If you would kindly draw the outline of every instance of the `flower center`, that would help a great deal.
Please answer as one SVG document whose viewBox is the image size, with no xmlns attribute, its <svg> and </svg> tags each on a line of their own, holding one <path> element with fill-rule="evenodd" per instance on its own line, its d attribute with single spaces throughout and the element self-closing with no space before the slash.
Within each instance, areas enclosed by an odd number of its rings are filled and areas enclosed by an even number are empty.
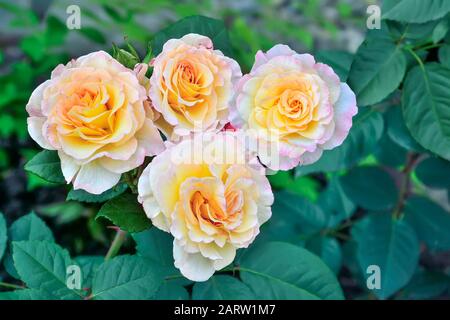
<svg viewBox="0 0 450 320">
<path fill-rule="evenodd" d="M 279 112 L 283 115 L 289 118 L 293 119 L 297 119 L 301 118 L 304 114 L 308 112 L 308 111 L 311 106 L 311 100 L 308 95 L 301 91 L 295 90 L 287 89 L 281 95 L 277 105 Z"/>
<path fill-rule="evenodd" d="M 197 218 L 201 218 L 208 221 L 213 224 L 217 226 L 222 225 L 222 222 L 227 219 L 227 215 L 217 203 L 216 201 L 208 199 L 202 192 L 196 191 L 191 199 L 191 209 Z"/>
<path fill-rule="evenodd" d="M 117 97 L 117 90 L 101 84 L 87 84 L 60 102 L 62 107 L 55 109 L 56 116 L 61 120 L 56 122 L 62 124 L 62 129 L 66 136 L 78 137 L 87 140 L 95 140 L 102 139 L 110 134 L 114 131 L 115 119 L 114 111 L 121 103 Z"/>
<path fill-rule="evenodd" d="M 193 67 L 189 62 L 185 61 L 182 62 L 181 61 L 178 67 L 178 68 L 181 74 L 181 78 L 185 81 L 192 84 L 196 84 L 198 83 L 198 79 L 196 75 L 195 69 Z"/>
<path fill-rule="evenodd" d="M 241 213 L 243 204 L 243 197 L 241 192 L 235 191 L 228 191 L 225 193 L 226 209 L 222 209 L 220 205 L 214 199 L 210 199 L 200 191 L 196 191 L 193 195 L 190 201 L 191 210 L 198 219 L 201 218 L 216 226 L 221 226 L 226 225 L 236 220 L 236 218 Z"/>
</svg>

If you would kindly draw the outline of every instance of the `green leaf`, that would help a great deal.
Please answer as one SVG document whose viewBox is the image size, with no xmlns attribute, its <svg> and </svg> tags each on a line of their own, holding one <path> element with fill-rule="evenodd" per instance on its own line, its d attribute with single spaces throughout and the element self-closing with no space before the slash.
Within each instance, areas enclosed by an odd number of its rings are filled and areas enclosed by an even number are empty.
<svg viewBox="0 0 450 320">
<path fill-rule="evenodd" d="M 66 224 L 71 223 L 76 220 L 84 216 L 89 213 L 89 209 L 84 207 L 83 205 L 78 202 L 72 201 L 67 201 L 65 202 L 53 203 L 39 208 L 39 213 L 44 216 L 54 218 L 57 224 Z"/>
<path fill-rule="evenodd" d="M 139 62 L 140 58 L 139 55 L 136 50 L 129 42 L 127 38 L 125 38 L 126 44 L 128 49 L 128 53 L 129 51 Z"/>
<path fill-rule="evenodd" d="M 423 23 L 431 20 L 435 20 L 440 18 L 446 15 L 450 10 L 450 2 L 446 0 L 435 0 L 431 1 L 415 0 L 399 0 L 396 4 L 391 7 L 388 11 L 383 14 L 383 18 L 386 19 L 412 23 Z"/>
<path fill-rule="evenodd" d="M 108 4 L 105 4 L 101 6 L 107 14 L 115 21 L 126 22 L 128 21 L 129 17 L 128 15 L 122 13 L 123 11 L 118 8 L 117 8 L 112 5 Z"/>
<path fill-rule="evenodd" d="M 38 188 L 43 187 L 48 187 L 55 186 L 55 184 L 47 181 L 34 174 L 29 172 L 24 172 L 26 173 L 27 183 L 27 191 L 30 192 L 31 192 Z"/>
<path fill-rule="evenodd" d="M 57 300 L 57 298 L 44 291 L 36 289 L 20 289 L 18 290 L 6 292 L 0 292 L 0 300 Z"/>
<path fill-rule="evenodd" d="M 311 201 L 317 201 L 320 185 L 317 180 L 307 176 L 301 177 L 294 177 L 291 171 L 279 171 L 274 175 L 269 175 L 268 178 L 272 186 L 277 189 L 284 189 L 290 191 L 299 195 L 305 197 Z"/>
<path fill-rule="evenodd" d="M 78 299 L 82 296 L 79 292 L 69 289 L 66 284 L 67 267 L 74 264 L 70 258 L 69 253 L 54 243 L 46 241 L 15 241 L 12 243 L 13 251 L 13 257 L 16 268 L 21 280 L 25 282 L 29 288 L 42 290 L 52 295 L 61 299 Z"/>
<path fill-rule="evenodd" d="M 273 205 L 272 210 L 274 216 L 278 215 L 280 219 L 284 220 L 289 225 L 297 227 L 298 233 L 305 234 L 311 234 L 317 232 L 326 227 L 327 223 L 327 217 L 320 207 L 316 205 L 304 198 L 286 191 L 275 192 L 275 201 Z"/>
<path fill-rule="evenodd" d="M 376 146 L 383 133 L 384 124 L 382 114 L 367 108 L 365 111 L 360 111 L 358 115 L 353 119 L 353 125 L 348 136 L 341 146 L 329 151 L 325 151 L 321 158 L 316 163 L 306 166 L 300 166 L 296 168 L 296 174 L 297 176 L 315 172 L 332 172 L 348 168 L 356 164 L 372 152 Z"/>
<path fill-rule="evenodd" d="M 124 300 L 151 299 L 156 293 L 163 281 L 163 277 L 157 264 L 148 259 L 138 256 L 123 255 L 105 262 L 98 268 L 93 280 L 92 293 L 93 299 L 100 300 L 104 300 L 119 299 Z"/>
<path fill-rule="evenodd" d="M 184 278 L 181 274 L 178 269 L 174 267 L 173 248 L 173 238 L 169 233 L 162 231 L 157 228 L 150 228 L 150 229 L 137 233 L 133 233 L 132 236 L 136 244 L 136 248 L 137 254 L 153 261 L 163 268 L 164 274 L 166 276 L 174 277 L 175 276 L 180 278 L 170 281 L 175 283 L 185 285 L 191 282 Z"/>
<path fill-rule="evenodd" d="M 411 150 L 421 152 L 424 150 L 414 139 L 411 135 L 407 128 L 405 124 L 401 107 L 397 106 L 394 106 L 389 108 L 388 112 L 385 114 L 387 118 L 387 133 L 391 140 L 398 144 L 400 146 L 407 150 Z"/>
<path fill-rule="evenodd" d="M 7 138 L 11 136 L 14 132 L 16 128 L 16 125 L 15 120 L 13 116 L 9 114 L 4 114 L 0 115 L 0 137 L 3 138 Z"/>
<path fill-rule="evenodd" d="M 17 241 L 40 240 L 47 240 L 51 242 L 55 240 L 54 239 L 52 232 L 42 219 L 39 218 L 35 213 L 31 212 L 30 214 L 23 216 L 15 221 L 10 227 L 9 230 L 10 241 Z"/>
<path fill-rule="evenodd" d="M 403 41 L 408 40 L 420 42 L 428 42 L 432 40 L 433 33 L 439 23 L 439 20 L 434 21 L 430 21 L 423 23 L 403 23 L 396 21 L 389 20 L 386 24 L 392 36 L 398 41 Z"/>
<path fill-rule="evenodd" d="M 180 38 L 185 35 L 191 33 L 195 33 L 209 37 L 212 41 L 215 49 L 221 50 L 225 56 L 232 57 L 231 46 L 229 39 L 228 33 L 223 22 L 223 21 L 218 20 L 202 16 L 189 16 L 171 25 L 165 29 L 157 33 L 154 37 L 152 43 L 152 47 L 154 51 L 154 55 L 157 56 L 162 50 L 164 43 L 173 38 Z"/>
<path fill-rule="evenodd" d="M 154 56 L 153 51 L 153 49 L 151 45 L 151 42 L 149 42 L 147 46 L 147 52 L 145 56 L 142 61 L 142 63 L 148 64 Z M 148 70 L 147 72 L 149 72 Z"/>
<path fill-rule="evenodd" d="M 325 190 L 321 193 L 317 202 L 327 216 L 328 223 L 328 227 L 334 227 L 343 221 L 351 217 L 355 211 L 356 206 L 349 198 L 345 193 L 342 188 L 340 180 L 340 177 L 335 176 L 330 179 L 328 184 Z"/>
<path fill-rule="evenodd" d="M 73 200 L 82 202 L 93 203 L 99 203 L 107 201 L 120 195 L 126 191 L 129 186 L 125 183 L 120 183 L 112 188 L 98 195 L 88 193 L 87 191 L 81 189 L 75 190 L 70 190 L 67 197 L 66 201 Z"/>
<path fill-rule="evenodd" d="M 446 211 L 446 210 L 427 198 L 415 196 L 408 199 L 405 206 L 405 218 L 414 228 L 420 240 L 425 242 L 430 249 L 438 251 L 450 250 L 450 213 Z"/>
<path fill-rule="evenodd" d="M 450 45 L 446 44 L 440 48 L 438 53 L 439 57 L 439 61 L 445 66 L 448 68 L 450 68 Z"/>
<path fill-rule="evenodd" d="M 403 167 L 407 159 L 407 150 L 402 147 L 393 141 L 389 136 L 385 130 L 385 132 L 380 140 L 376 149 L 374 153 L 375 159 L 376 157 L 377 162 L 376 164 L 382 165 L 394 168 L 398 168 Z"/>
<path fill-rule="evenodd" d="M 189 293 L 184 287 L 177 283 L 175 283 L 171 280 L 166 280 L 161 286 L 156 294 L 153 299 L 156 300 L 188 300 L 189 298 Z"/>
<path fill-rule="evenodd" d="M 105 233 L 105 229 L 103 225 L 99 222 L 97 220 L 96 221 L 94 216 L 90 216 L 88 220 L 87 225 L 88 230 L 91 237 L 98 242 L 104 245 L 108 245 L 110 241 L 107 237 Z"/>
<path fill-rule="evenodd" d="M 76 263 L 80 266 L 82 275 L 82 288 L 89 288 L 92 286 L 92 282 L 94 275 L 99 267 L 103 264 L 104 260 L 104 256 L 80 256 L 76 258 L 75 259 Z"/>
<path fill-rule="evenodd" d="M 9 240 L 12 241 L 44 240 L 47 240 L 53 243 L 54 239 L 52 232 L 48 227 L 43 220 L 42 220 L 32 212 L 18 219 L 10 226 L 8 230 Z M 9 248 L 4 260 L 4 265 L 6 270 L 12 277 L 17 278 L 19 277 L 16 270 L 11 253 L 11 248 Z"/>
<path fill-rule="evenodd" d="M 388 214 L 374 213 L 361 220 L 356 224 L 352 230 L 352 234 L 357 244 L 357 257 L 362 274 L 367 278 L 370 274 L 366 273 L 368 266 L 375 265 L 380 268 L 381 278 L 381 288 L 372 290 L 379 298 L 384 299 L 388 298 L 409 282 L 417 266 L 420 251 L 419 242 L 413 229 L 408 224 L 401 220 L 394 220 Z"/>
<path fill-rule="evenodd" d="M 165 267 L 172 266 L 174 261 L 172 252 L 173 242 L 173 237 L 168 233 L 160 230 L 156 228 L 152 228 L 138 233 L 133 233 L 132 236 L 136 244 L 136 250 L 138 254 L 146 258 L 148 258 L 154 261 L 160 265 Z"/>
<path fill-rule="evenodd" d="M 379 211 L 388 210 L 394 207 L 398 196 L 398 191 L 394 181 L 388 172 L 378 167 L 373 167 L 365 166 L 352 169 L 349 173 L 341 178 L 342 187 L 347 196 L 356 204 L 368 210 Z"/>
<path fill-rule="evenodd" d="M 0 89 L 0 95 L 1 93 L 0 100 L 0 108 L 7 106 L 10 102 L 14 100 L 19 93 L 18 91 L 17 84 L 12 82 L 6 82 L 8 83 L 4 83 Z M 4 131 L 3 129 L 2 132 Z"/>
<path fill-rule="evenodd" d="M 320 50 L 316 55 L 317 61 L 324 63 L 332 67 L 333 69 L 339 77 L 342 83 L 347 81 L 349 71 L 354 58 L 353 54 L 346 52 L 342 51 L 330 50 Z"/>
<path fill-rule="evenodd" d="M 47 48 L 46 43 L 45 34 L 40 33 L 36 33 L 29 36 L 24 37 L 20 42 L 20 47 L 26 55 L 27 54 L 33 61 L 38 61 L 42 60 L 45 56 L 46 50 Z"/>
<path fill-rule="evenodd" d="M 151 227 L 151 223 L 145 214 L 141 205 L 137 201 L 136 196 L 131 194 L 125 193 L 105 203 L 101 208 L 96 217 L 96 221 L 100 217 L 106 218 L 123 230 L 133 233 L 134 232 L 139 232 Z"/>
<path fill-rule="evenodd" d="M 450 278 L 446 275 L 442 273 L 431 271 L 427 271 L 422 269 L 415 274 L 407 286 L 402 290 L 401 299 L 409 299 L 407 300 L 418 299 L 422 300 L 425 299 L 430 299 L 435 298 L 444 293 L 448 289 L 450 282 Z"/>
<path fill-rule="evenodd" d="M 382 32 L 380 31 L 373 31 L 368 33 L 367 38 L 357 51 L 348 76 L 348 83 L 355 93 L 357 97 L 357 101 L 360 106 L 372 105 L 381 101 L 394 91 L 400 84 L 404 76 L 406 69 L 406 59 L 404 54 L 400 47 L 393 42 L 390 38 L 383 36 L 373 36 L 373 32 Z"/>
<path fill-rule="evenodd" d="M 450 69 L 444 68 L 439 64 L 435 63 L 425 64 L 425 67 L 418 66 L 412 69 L 408 74 L 405 80 L 402 99 L 403 112 L 406 125 L 414 138 L 425 148 L 450 161 L 450 91 L 446 88 L 450 88 Z"/>
<path fill-rule="evenodd" d="M 78 30 L 82 35 L 95 42 L 101 44 L 106 44 L 107 41 L 104 35 L 99 31 L 96 28 L 83 26 L 82 28 Z"/>
<path fill-rule="evenodd" d="M 352 277 L 356 280 L 357 284 L 362 288 L 366 288 L 367 284 L 362 271 L 359 266 L 359 261 L 358 263 L 356 254 L 357 250 L 357 243 L 354 241 L 347 241 L 342 244 L 343 263 L 350 272 Z"/>
<path fill-rule="evenodd" d="M 7 239 L 7 228 L 5 219 L 3 214 L 0 211 L 0 262 L 6 249 Z"/>
<path fill-rule="evenodd" d="M 43 150 L 31 159 L 25 166 L 25 170 L 34 174 L 52 183 L 65 184 L 66 182 L 62 173 L 61 167 L 60 160 L 56 151 Z"/>
<path fill-rule="evenodd" d="M 417 177 L 422 183 L 431 188 L 450 189 L 450 162 L 436 157 L 431 157 L 424 160 L 419 163 L 415 170 Z"/>
<path fill-rule="evenodd" d="M 132 69 L 134 68 L 136 64 L 140 62 L 138 58 L 134 55 L 128 51 L 124 49 L 122 49 L 113 44 L 113 57 L 120 63 L 126 67 Z"/>
<path fill-rule="evenodd" d="M 69 30 L 67 27 L 67 25 L 54 16 L 48 16 L 46 20 L 47 24 L 47 28 L 45 33 L 45 37 L 46 45 L 49 47 L 54 46 L 58 46 L 63 45 L 66 36 Z"/>
<path fill-rule="evenodd" d="M 319 256 L 336 275 L 339 274 L 342 264 L 342 252 L 341 247 L 338 241 L 334 238 L 326 236 L 315 236 L 307 240 L 305 248 Z"/>
<path fill-rule="evenodd" d="M 218 275 L 211 277 L 208 281 L 195 283 L 193 290 L 193 299 L 198 300 L 254 300 L 255 296 L 252 292 L 249 287 L 237 279 L 231 276 L 225 275 Z"/>
<path fill-rule="evenodd" d="M 342 291 L 336 278 L 329 268 L 316 256 L 305 249 L 290 244 L 277 242 L 272 242 L 253 247 L 245 252 L 241 259 L 240 270 L 240 275 L 243 282 L 248 285 L 255 294 L 258 299 L 343 299 Z"/>
<path fill-rule="evenodd" d="M 337 4 L 337 8 L 336 8 L 340 16 L 345 19 L 350 18 L 351 18 L 352 14 L 353 8 L 349 3 L 342 2 L 338 2 Z"/>
<path fill-rule="evenodd" d="M 435 44 L 439 42 L 443 39 L 444 39 L 446 35 L 448 32 L 450 26 L 449 25 L 449 19 L 444 19 L 440 21 L 434 29 L 432 35 L 432 39 Z"/>
</svg>

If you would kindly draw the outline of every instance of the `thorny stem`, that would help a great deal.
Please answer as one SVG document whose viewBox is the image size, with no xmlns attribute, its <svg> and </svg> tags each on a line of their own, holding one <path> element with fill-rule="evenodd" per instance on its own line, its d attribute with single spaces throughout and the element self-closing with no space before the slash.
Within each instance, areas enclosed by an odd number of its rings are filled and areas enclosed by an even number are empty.
<svg viewBox="0 0 450 320">
<path fill-rule="evenodd" d="M 120 229 L 118 229 L 116 233 L 115 237 L 105 257 L 105 261 L 106 261 L 116 256 L 124 242 L 126 238 L 126 232 Z"/>
<path fill-rule="evenodd" d="M 404 204 L 409 192 L 411 174 L 417 162 L 419 155 L 414 153 L 408 153 L 407 157 L 407 161 L 402 173 L 400 185 L 400 189 L 398 199 L 392 214 L 394 218 L 398 219 L 402 215 L 403 207 L 404 209 Z"/>
</svg>

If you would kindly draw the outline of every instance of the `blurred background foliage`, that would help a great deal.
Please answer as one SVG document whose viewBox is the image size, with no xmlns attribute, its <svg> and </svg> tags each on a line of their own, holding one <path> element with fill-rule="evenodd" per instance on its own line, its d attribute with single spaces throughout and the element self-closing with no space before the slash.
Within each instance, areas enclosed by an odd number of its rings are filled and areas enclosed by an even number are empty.
<svg viewBox="0 0 450 320">
<path fill-rule="evenodd" d="M 8 1 L 0 0 L 0 211 L 4 213 L 9 223 L 33 210 L 47 222 L 60 243 L 74 254 L 103 254 L 113 234 L 94 219 L 100 205 L 65 201 L 69 188 L 54 185 L 24 171 L 22 166 L 40 150 L 27 134 L 25 105 L 35 87 L 49 77 L 52 69 L 58 64 L 95 50 L 111 51 L 112 43 L 122 46 L 128 42 L 132 44 L 143 58 L 155 32 L 184 17 L 198 13 L 223 20 L 229 31 L 234 58 L 240 63 L 244 73 L 251 69 L 257 49 L 267 50 L 276 43 L 286 43 L 299 52 L 311 52 L 316 54 L 317 59 L 333 66 L 343 81 L 346 79 L 355 52 L 363 40 L 366 30 L 367 6 L 380 1 L 330 0 L 241 0 L 237 1 L 203 0 L 147 0 L 125 1 L 116 0 L 62 1 L 45 0 L 25 1 Z M 362 111 L 354 121 L 353 133 L 339 158 L 331 154 L 315 165 L 278 173 L 269 177 L 276 194 L 273 217 L 260 234 L 258 241 L 266 239 L 285 241 L 304 246 L 319 255 L 338 276 L 347 298 L 375 298 L 365 287 L 365 281 L 358 269 L 355 254 L 355 241 L 364 236 L 357 228 L 349 229 L 364 212 L 390 210 L 395 205 L 405 166 L 413 160 L 410 150 L 423 151 L 412 138 L 405 133 L 399 109 L 392 108 L 389 112 L 381 113 L 370 110 Z M 448 297 L 450 255 L 447 251 L 422 247 L 419 267 L 410 283 L 396 294 L 394 298 L 425 298 Z M 412 175 L 412 188 L 418 194 L 425 194 L 434 201 L 424 202 L 419 198 L 416 204 L 404 210 L 433 210 L 432 206 L 439 206 L 436 210 L 449 211 L 449 162 L 437 158 L 428 158 Z M 70 30 L 66 27 L 67 7 L 76 3 L 81 9 L 81 30 Z M 368 230 L 379 230 L 383 224 L 371 221 L 374 225 Z"/>
</svg>

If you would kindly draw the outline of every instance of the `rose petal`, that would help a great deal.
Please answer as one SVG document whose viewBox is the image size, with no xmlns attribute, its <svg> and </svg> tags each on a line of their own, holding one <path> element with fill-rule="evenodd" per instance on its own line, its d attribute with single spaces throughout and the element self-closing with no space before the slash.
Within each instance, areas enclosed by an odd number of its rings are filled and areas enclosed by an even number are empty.
<svg viewBox="0 0 450 320">
<path fill-rule="evenodd" d="M 83 165 L 80 169 L 73 183 L 74 189 L 81 189 L 85 190 L 90 193 L 95 194 L 100 194 L 108 190 L 114 186 L 119 182 L 121 175 L 107 170 L 101 165 L 96 161 L 91 162 L 91 163 Z"/>
</svg>

